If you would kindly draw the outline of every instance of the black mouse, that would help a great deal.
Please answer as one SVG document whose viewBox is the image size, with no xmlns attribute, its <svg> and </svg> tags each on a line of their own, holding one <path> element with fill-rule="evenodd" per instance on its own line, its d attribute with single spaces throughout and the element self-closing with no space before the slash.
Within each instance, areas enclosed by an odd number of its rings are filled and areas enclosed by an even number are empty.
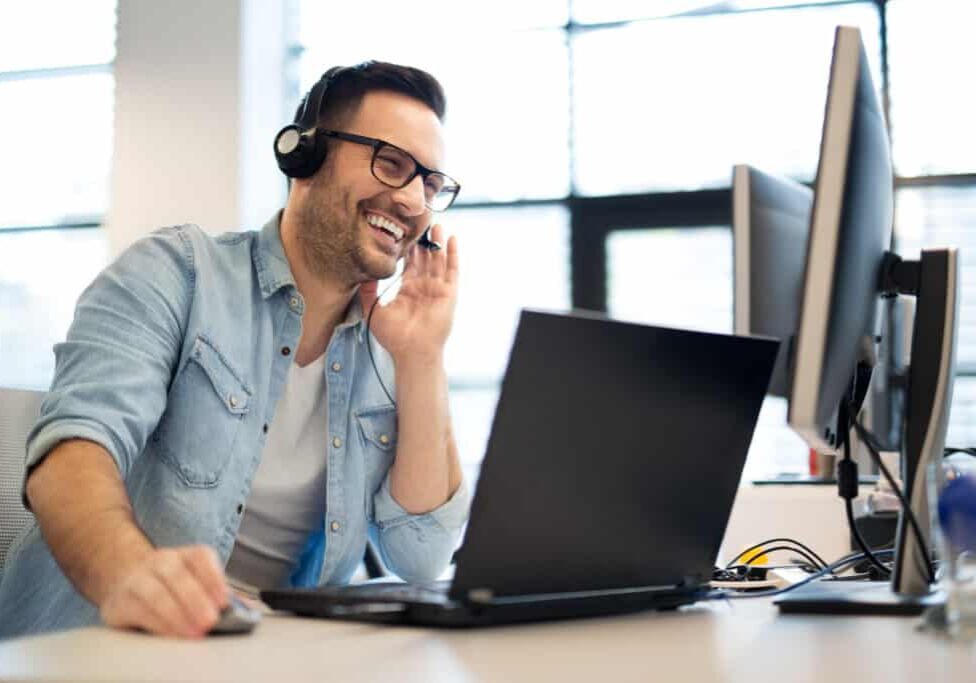
<svg viewBox="0 0 976 683">
<path fill-rule="evenodd" d="M 240 598 L 232 594 L 228 605 L 223 609 L 217 622 L 209 631 L 209 635 L 242 634 L 251 632 L 261 619 L 261 612 L 245 604 Z"/>
</svg>

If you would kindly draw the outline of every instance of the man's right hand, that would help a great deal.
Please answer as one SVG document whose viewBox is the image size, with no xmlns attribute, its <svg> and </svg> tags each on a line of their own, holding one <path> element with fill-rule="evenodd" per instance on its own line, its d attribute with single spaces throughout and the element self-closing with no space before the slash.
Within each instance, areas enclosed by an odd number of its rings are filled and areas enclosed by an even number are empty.
<svg viewBox="0 0 976 683">
<path fill-rule="evenodd" d="M 230 591 L 215 551 L 208 546 L 194 545 L 181 547 L 156 549 L 122 579 L 118 586 L 107 595 L 100 608 L 101 619 L 109 626 L 120 628 L 137 628 L 159 635 L 194 638 L 204 635 L 217 623 L 221 609 L 229 603 Z"/>
<path fill-rule="evenodd" d="M 126 490 L 117 466 L 109 453 L 96 443 L 80 439 L 61 441 L 29 475 L 26 484 L 27 496 L 45 539 L 59 565 L 78 590 L 92 603 L 99 606 L 101 618 L 107 625 L 122 628 L 138 628 L 161 635 L 198 637 L 206 633 L 218 620 L 220 610 L 230 602 L 230 590 L 215 551 L 209 547 L 200 545 L 156 548 L 136 524 Z"/>
</svg>

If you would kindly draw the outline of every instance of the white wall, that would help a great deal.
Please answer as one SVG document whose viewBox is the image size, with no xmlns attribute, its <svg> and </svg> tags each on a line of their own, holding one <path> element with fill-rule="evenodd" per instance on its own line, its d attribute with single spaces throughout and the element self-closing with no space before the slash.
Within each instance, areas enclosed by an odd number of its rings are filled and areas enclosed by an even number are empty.
<svg viewBox="0 0 976 683">
<path fill-rule="evenodd" d="M 258 227 L 284 201 L 284 182 L 275 167 L 271 151 L 274 132 L 290 118 L 285 111 L 284 36 L 284 0 L 169 0 L 165 2 L 119 0 L 118 8 L 114 142 L 111 194 L 106 226 L 113 255 L 156 227 L 192 221 L 211 233 Z"/>
</svg>

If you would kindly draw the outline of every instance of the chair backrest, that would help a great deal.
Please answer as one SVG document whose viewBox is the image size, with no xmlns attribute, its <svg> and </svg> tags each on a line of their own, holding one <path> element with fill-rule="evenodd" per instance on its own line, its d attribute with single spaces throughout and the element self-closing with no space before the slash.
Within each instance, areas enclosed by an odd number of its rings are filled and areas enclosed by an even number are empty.
<svg viewBox="0 0 976 683">
<path fill-rule="evenodd" d="M 23 506 L 21 497 L 27 436 L 39 414 L 44 392 L 9 389 L 0 389 L 0 569 L 4 566 L 8 549 L 15 538 L 33 517 Z"/>
</svg>

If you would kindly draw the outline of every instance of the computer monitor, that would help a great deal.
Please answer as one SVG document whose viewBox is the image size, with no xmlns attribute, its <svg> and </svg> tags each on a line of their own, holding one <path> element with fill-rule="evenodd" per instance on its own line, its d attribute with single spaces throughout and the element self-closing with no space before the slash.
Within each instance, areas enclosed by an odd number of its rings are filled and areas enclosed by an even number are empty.
<svg viewBox="0 0 976 683">
<path fill-rule="evenodd" d="M 782 340 L 767 394 L 787 398 L 792 372 L 792 358 L 799 306 L 813 193 L 809 187 L 791 179 L 767 173 L 748 165 L 738 165 L 733 168 L 732 199 L 734 269 L 734 332 L 739 335 L 759 335 L 775 337 Z"/>
<path fill-rule="evenodd" d="M 931 547 L 925 479 L 926 464 L 942 455 L 953 383 L 957 321 L 957 252 L 953 249 L 923 251 L 920 261 L 904 261 L 888 251 L 893 219 L 893 177 L 888 137 L 882 107 L 874 87 L 859 32 L 857 28 L 839 27 L 836 31 L 808 240 L 788 414 L 789 425 L 817 451 L 833 451 L 842 442 L 852 424 L 845 408 L 863 397 L 874 357 L 879 296 L 914 295 L 917 303 L 910 362 L 901 467 L 905 492 L 923 537 L 919 543 L 909 529 L 903 510 L 896 535 L 895 559 L 891 583 L 875 596 L 857 590 L 858 598 L 829 591 L 821 604 L 810 611 L 913 612 L 930 588 L 925 556 Z M 791 597 L 798 602 L 809 597 L 801 594 Z"/>
</svg>

